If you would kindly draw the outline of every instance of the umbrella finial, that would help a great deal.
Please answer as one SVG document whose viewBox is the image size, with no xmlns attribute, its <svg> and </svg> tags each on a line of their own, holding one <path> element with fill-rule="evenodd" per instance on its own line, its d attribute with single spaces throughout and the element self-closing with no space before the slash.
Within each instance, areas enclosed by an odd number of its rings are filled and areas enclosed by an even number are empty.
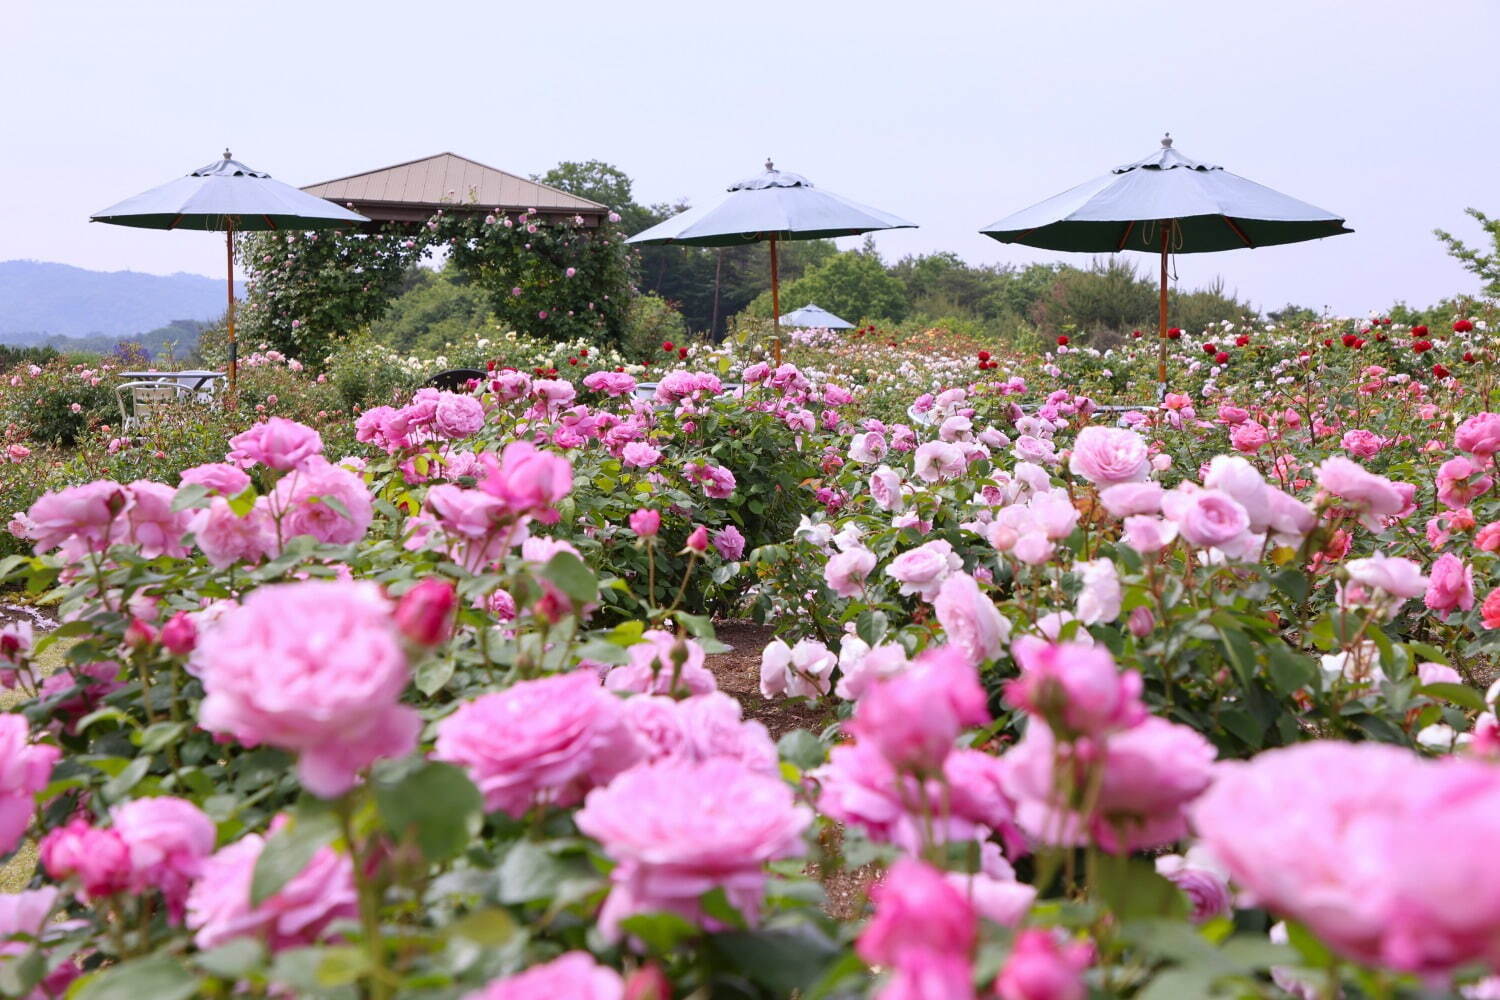
<svg viewBox="0 0 1500 1000">
<path fill-rule="evenodd" d="M 1170 132 L 1166 132 L 1161 140 L 1161 144 L 1163 148 L 1172 148 L 1173 142 Z"/>
<path fill-rule="evenodd" d="M 232 155 L 227 145 L 223 155 L 223 159 L 227 161 L 232 159 Z"/>
<path fill-rule="evenodd" d="M 765 162 L 765 167 L 767 172 L 774 172 L 774 165 L 772 160 L 769 156 Z"/>
</svg>

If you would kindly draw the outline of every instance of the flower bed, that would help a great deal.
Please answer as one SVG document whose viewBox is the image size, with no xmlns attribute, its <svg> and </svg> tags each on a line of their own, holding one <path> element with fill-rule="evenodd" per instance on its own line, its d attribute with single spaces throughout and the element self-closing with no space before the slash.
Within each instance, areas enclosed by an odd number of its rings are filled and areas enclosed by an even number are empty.
<svg viewBox="0 0 1500 1000">
<path fill-rule="evenodd" d="M 1485 843 L 1500 830 L 1500 723 L 1495 722 L 1500 415 L 1488 410 L 1489 334 L 1463 318 L 1444 336 L 1355 322 L 1340 330 L 1216 331 L 1178 341 L 1175 392 L 1149 403 L 1154 343 L 1092 353 L 1070 342 L 1037 363 L 960 341 L 804 334 L 778 369 L 731 347 L 674 349 L 647 399 L 623 365 L 492 370 L 470 393 L 424 391 L 321 428 L 270 415 L 170 482 L 107 477 L 45 494 L 11 525 L 36 551 L 0 560 L 0 575 L 56 604 L 63 626 L 42 637 L 22 623 L 0 631 L 0 679 L 21 697 L 3 723 L 0 847 L 40 846 L 34 887 L 0 900 L 8 942 L 0 993 L 45 996 L 761 997 L 1412 996 L 1495 989 L 1500 921 Z M 778 629 L 760 657 L 762 696 L 819 703 L 829 725 L 772 739 L 714 679 L 712 614 L 752 614 Z M 824 908 L 821 881 L 867 865 L 880 872 L 856 920 Z M 42 677 L 35 658 L 67 639 L 66 669 Z M 1438 374 L 1422 342 L 1473 367 Z"/>
</svg>

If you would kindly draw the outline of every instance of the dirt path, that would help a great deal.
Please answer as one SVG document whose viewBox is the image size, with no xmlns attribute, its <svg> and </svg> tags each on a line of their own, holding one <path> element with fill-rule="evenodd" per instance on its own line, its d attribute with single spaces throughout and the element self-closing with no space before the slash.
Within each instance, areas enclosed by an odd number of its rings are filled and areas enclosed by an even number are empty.
<svg viewBox="0 0 1500 1000">
<path fill-rule="evenodd" d="M 819 734 L 836 719 L 831 704 L 813 704 L 802 700 L 764 699 L 759 688 L 760 653 L 775 636 L 772 627 L 743 622 L 716 623 L 716 637 L 733 648 L 728 652 L 708 656 L 705 662 L 722 690 L 740 702 L 746 718 L 763 722 L 774 741 L 792 730 L 801 728 Z M 825 911 L 839 919 L 857 919 L 864 913 L 868 888 L 876 873 L 873 865 L 851 870 L 841 869 L 824 875 L 816 865 L 810 865 L 806 873 L 822 882 L 826 894 Z M 825 835 L 823 849 L 837 854 L 842 830 L 835 826 Z"/>
</svg>

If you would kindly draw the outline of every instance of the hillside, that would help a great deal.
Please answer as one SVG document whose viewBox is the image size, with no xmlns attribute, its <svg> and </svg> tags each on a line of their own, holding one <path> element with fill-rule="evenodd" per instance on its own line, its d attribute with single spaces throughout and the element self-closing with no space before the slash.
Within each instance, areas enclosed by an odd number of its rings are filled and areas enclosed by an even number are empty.
<svg viewBox="0 0 1500 1000">
<path fill-rule="evenodd" d="M 216 320 L 224 313 L 224 281 L 192 274 L 154 275 L 128 271 L 100 272 L 57 263 L 21 260 L 0 261 L 0 343 L 36 344 L 58 336 L 81 337 L 133 338 L 180 320 Z"/>
</svg>

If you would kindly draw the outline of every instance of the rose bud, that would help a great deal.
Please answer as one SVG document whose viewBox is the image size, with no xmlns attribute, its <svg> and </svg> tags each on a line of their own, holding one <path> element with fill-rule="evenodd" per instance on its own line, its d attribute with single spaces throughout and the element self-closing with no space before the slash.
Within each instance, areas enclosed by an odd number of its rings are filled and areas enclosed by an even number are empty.
<svg viewBox="0 0 1500 1000">
<path fill-rule="evenodd" d="M 406 592 L 398 602 L 394 617 L 398 630 L 411 642 L 424 646 L 434 646 L 444 641 L 449 636 L 457 600 L 455 590 L 451 582 L 435 578 L 426 578 Z"/>
</svg>

